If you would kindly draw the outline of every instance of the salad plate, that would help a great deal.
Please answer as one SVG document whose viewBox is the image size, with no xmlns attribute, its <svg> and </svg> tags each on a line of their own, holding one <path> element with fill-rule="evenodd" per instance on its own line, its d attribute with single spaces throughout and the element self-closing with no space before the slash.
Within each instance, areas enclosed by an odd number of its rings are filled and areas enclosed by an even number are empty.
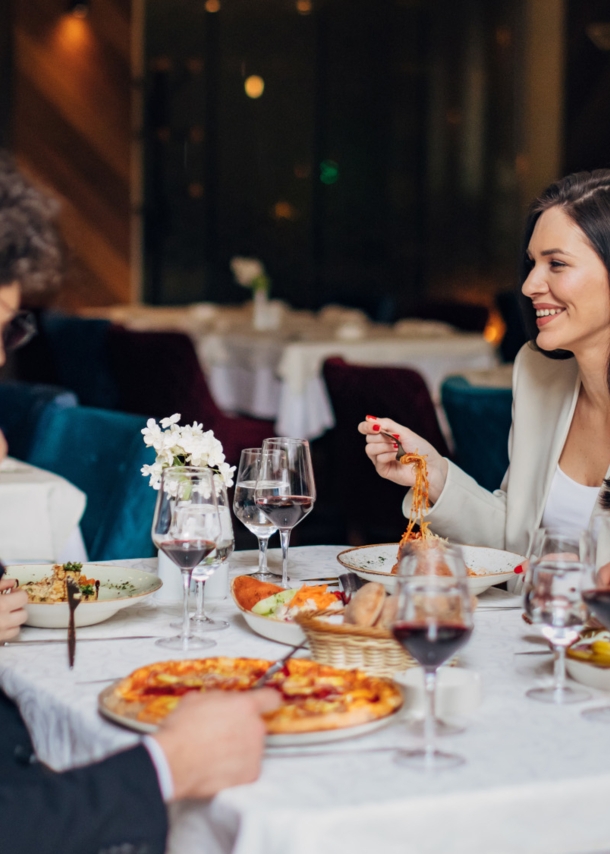
<svg viewBox="0 0 610 854">
<path fill-rule="evenodd" d="M 469 572 L 468 582 L 472 595 L 478 595 L 492 586 L 509 580 L 514 577 L 514 569 L 526 559 L 522 556 L 498 549 L 474 546 L 461 546 L 465 562 Z M 337 556 L 337 560 L 345 567 L 367 581 L 383 583 L 390 594 L 394 592 L 397 576 L 390 573 L 396 562 L 398 543 L 391 543 L 357 547 L 344 550 Z"/>
</svg>

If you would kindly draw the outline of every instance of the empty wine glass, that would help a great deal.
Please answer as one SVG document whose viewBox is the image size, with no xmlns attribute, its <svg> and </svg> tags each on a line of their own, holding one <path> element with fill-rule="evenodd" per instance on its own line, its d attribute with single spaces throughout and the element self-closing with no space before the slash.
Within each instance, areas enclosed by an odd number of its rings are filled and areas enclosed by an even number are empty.
<svg viewBox="0 0 610 854">
<path fill-rule="evenodd" d="M 268 570 L 267 561 L 267 549 L 270 536 L 276 532 L 277 528 L 256 504 L 255 497 L 256 483 L 259 477 L 262 454 L 262 448 L 251 448 L 242 450 L 237 475 L 233 507 L 236 517 L 258 538 L 259 553 L 258 572 L 252 573 L 252 577 L 262 581 L 276 581 L 276 576 Z"/>
<path fill-rule="evenodd" d="M 309 444 L 307 440 L 282 437 L 267 439 L 263 442 L 261 463 L 255 491 L 255 503 L 275 527 L 279 530 L 282 550 L 282 587 L 288 587 L 288 551 L 291 530 L 312 510 L 316 494 Z"/>
<path fill-rule="evenodd" d="M 581 595 L 583 577 L 588 551 L 585 532 L 577 530 L 542 528 L 534 533 L 529 561 L 529 566 L 524 588 L 524 608 L 534 624 L 540 625 L 542 633 L 552 646 L 555 657 L 553 686 L 533 688 L 526 692 L 526 696 L 537 701 L 556 704 L 565 704 L 584 701 L 591 696 L 588 691 L 565 685 L 565 650 L 578 639 L 587 616 L 587 610 Z"/>
<path fill-rule="evenodd" d="M 438 668 L 469 640 L 473 629 L 472 603 L 467 580 L 467 572 L 460 548 L 434 540 L 415 543 L 408 546 L 399 568 L 397 613 L 392 629 L 395 638 L 424 668 L 425 698 L 424 745 L 421 749 L 399 751 L 394 761 L 420 770 L 433 771 L 456 766 L 464 762 L 463 757 L 437 750 L 435 744 L 435 709 L 436 675 Z"/>
<path fill-rule="evenodd" d="M 224 620 L 212 619 L 205 612 L 204 596 L 205 592 L 205 582 L 217 571 L 219 567 L 229 559 L 234 549 L 234 535 L 230 511 L 230 506 L 226 486 L 217 476 L 214 480 L 220 524 L 220 533 L 215 549 L 198 565 L 194 568 L 192 577 L 196 584 L 197 592 L 197 606 L 195 614 L 191 618 L 192 627 L 198 632 L 218 631 L 229 627 L 229 623 Z"/>
<path fill-rule="evenodd" d="M 169 557 L 181 571 L 183 583 L 183 607 L 182 630 L 180 636 L 158 639 L 156 644 L 165 648 L 182 650 L 197 649 L 213 646 L 215 642 L 198 638 L 191 633 L 189 616 L 188 599 L 193 568 L 215 549 L 220 536 L 220 522 L 212 474 L 208 468 L 177 467 L 164 469 L 153 519 L 152 536 L 154 544 Z"/>
</svg>

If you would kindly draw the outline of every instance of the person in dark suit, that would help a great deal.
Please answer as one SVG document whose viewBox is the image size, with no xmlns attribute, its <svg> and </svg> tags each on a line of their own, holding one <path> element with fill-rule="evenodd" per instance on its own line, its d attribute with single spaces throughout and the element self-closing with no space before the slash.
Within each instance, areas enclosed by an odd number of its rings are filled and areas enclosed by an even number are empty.
<svg viewBox="0 0 610 854">
<path fill-rule="evenodd" d="M 276 691 L 268 690 L 231 695 L 219 692 L 186 696 L 153 737 L 146 737 L 140 745 L 87 766 L 56 774 L 36 760 L 30 736 L 17 707 L 0 689 L 0 851 L 12 854 L 164 854 L 168 827 L 165 803 L 182 798 L 209 798 L 224 788 L 253 781 L 259 774 L 265 731 L 261 714 L 280 704 Z M 24 327 L 18 310 L 22 291 L 37 291 L 58 280 L 60 257 L 58 238 L 52 224 L 54 204 L 31 185 L 17 169 L 10 155 L 0 151 L 0 367 L 4 364 L 8 347 L 23 342 Z M 0 644 L 17 635 L 26 618 L 27 593 L 14 588 L 15 580 L 1 579 L 0 584 Z M 0 431 L 0 463 L 8 450 Z"/>
</svg>

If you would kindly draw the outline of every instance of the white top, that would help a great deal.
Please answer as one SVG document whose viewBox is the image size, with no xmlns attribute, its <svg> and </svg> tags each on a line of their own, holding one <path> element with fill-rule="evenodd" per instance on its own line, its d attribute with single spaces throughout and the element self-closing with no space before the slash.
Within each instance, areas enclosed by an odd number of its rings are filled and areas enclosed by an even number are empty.
<svg viewBox="0 0 610 854">
<path fill-rule="evenodd" d="M 599 487 L 589 487 L 575 481 L 565 474 L 557 464 L 541 523 L 541 527 L 550 527 L 587 529 L 599 493 Z"/>
</svg>

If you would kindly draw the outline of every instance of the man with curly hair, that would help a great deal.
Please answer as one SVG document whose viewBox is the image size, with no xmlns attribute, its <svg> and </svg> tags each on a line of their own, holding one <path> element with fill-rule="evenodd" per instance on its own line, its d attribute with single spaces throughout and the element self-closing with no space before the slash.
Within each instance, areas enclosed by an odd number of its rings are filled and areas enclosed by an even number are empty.
<svg viewBox="0 0 610 854">
<path fill-rule="evenodd" d="M 253 781 L 259 774 L 265 731 L 261 714 L 279 705 L 277 692 L 265 689 L 238 694 L 219 692 L 185 697 L 176 711 L 168 717 L 154 737 L 146 737 L 141 744 L 92 765 L 57 774 L 37 762 L 27 729 L 16 705 L 0 690 L 0 850 L 13 854 L 109 854 L 120 851 L 126 854 L 164 854 L 167 832 L 166 803 L 183 798 L 210 798 L 223 788 Z M 24 341 L 24 328 L 18 328 L 20 296 L 58 284 L 61 262 L 60 242 L 53 224 L 56 205 L 27 181 L 8 154 L 0 152 L 0 366 L 5 363 L 7 347 Z M 15 580 L 0 579 L 0 644 L 16 636 L 26 619 L 27 594 L 15 588 Z M 4 440 L 0 444 L 0 460 L 7 450 Z"/>
</svg>

